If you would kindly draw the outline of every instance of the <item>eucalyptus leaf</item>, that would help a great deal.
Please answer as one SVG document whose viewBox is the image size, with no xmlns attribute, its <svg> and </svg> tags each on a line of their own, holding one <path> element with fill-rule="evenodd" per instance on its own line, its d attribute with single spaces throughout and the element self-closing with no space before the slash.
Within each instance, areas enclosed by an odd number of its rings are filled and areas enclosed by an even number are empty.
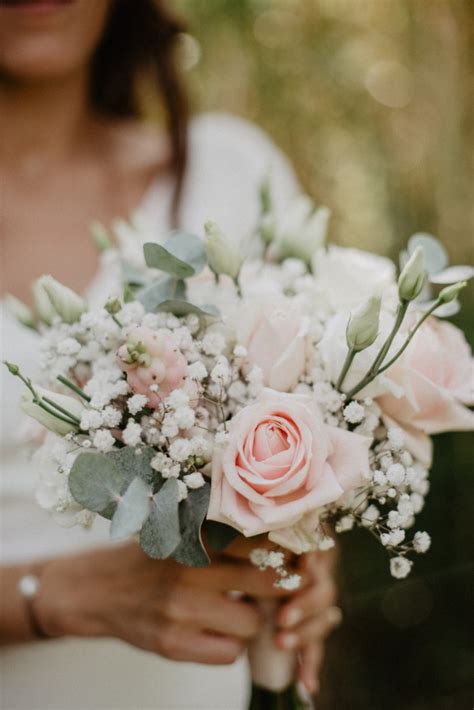
<svg viewBox="0 0 474 710">
<path fill-rule="evenodd" d="M 205 246 L 202 240 L 194 234 L 180 231 L 174 231 L 164 245 L 167 250 L 176 257 L 193 268 L 194 275 L 199 274 L 203 269 L 207 263 L 207 256 Z"/>
<path fill-rule="evenodd" d="M 125 447 L 113 450 L 107 454 L 107 457 L 112 460 L 116 467 L 122 474 L 128 486 L 134 478 L 139 477 L 147 483 L 152 483 L 157 476 L 156 472 L 151 467 L 150 462 L 156 453 L 152 447 L 148 447 L 141 449 L 136 449 L 132 447 Z"/>
<path fill-rule="evenodd" d="M 138 269 L 125 260 L 121 262 L 122 281 L 132 286 L 144 286 L 146 283 L 146 279 L 143 273 Z"/>
<path fill-rule="evenodd" d="M 160 304 L 164 301 L 175 297 L 180 282 L 173 277 L 169 276 L 162 276 L 136 292 L 136 299 L 141 302 L 147 312 L 155 312 Z"/>
<path fill-rule="evenodd" d="M 130 537 L 139 531 L 148 515 L 150 510 L 151 486 L 143 481 L 141 477 L 138 476 L 133 479 L 125 493 L 119 500 L 114 514 L 112 519 L 111 530 L 111 537 L 114 539 L 124 539 Z"/>
<path fill-rule="evenodd" d="M 124 474 L 107 455 L 93 452 L 82 452 L 76 459 L 71 469 L 69 477 L 69 488 L 74 499 L 90 511 L 101 512 L 118 500 L 127 484 Z"/>
<path fill-rule="evenodd" d="M 163 312 L 170 312 L 177 316 L 183 316 L 191 314 L 195 314 L 199 317 L 204 318 L 202 317 L 217 319 L 220 315 L 218 309 L 212 305 L 197 306 L 186 301 L 177 299 L 171 299 L 164 301 L 158 306 L 157 310 Z"/>
<path fill-rule="evenodd" d="M 178 548 L 173 552 L 172 557 L 178 562 L 189 566 L 198 567 L 208 566 L 210 560 L 202 542 L 201 528 L 207 513 L 210 494 L 210 485 L 207 481 L 206 484 L 198 489 L 188 491 L 188 497 L 180 503 L 180 515 L 181 533 L 182 541 Z"/>
<path fill-rule="evenodd" d="M 223 523 L 207 520 L 204 525 L 203 528 L 206 538 L 211 548 L 216 552 L 220 552 L 227 548 L 235 538 L 239 536 L 239 531 Z"/>
<path fill-rule="evenodd" d="M 146 243 L 144 246 L 144 254 L 146 263 L 148 267 L 158 269 L 165 272 L 178 279 L 185 279 L 194 275 L 194 271 L 193 267 L 175 256 L 162 245 L 155 243 Z"/>
<path fill-rule="evenodd" d="M 165 559 L 171 555 L 181 542 L 179 515 L 178 488 L 177 479 L 171 478 L 166 480 L 157 494 L 151 499 L 151 510 L 141 530 L 140 539 L 140 545 L 146 554 L 155 559 Z"/>
</svg>

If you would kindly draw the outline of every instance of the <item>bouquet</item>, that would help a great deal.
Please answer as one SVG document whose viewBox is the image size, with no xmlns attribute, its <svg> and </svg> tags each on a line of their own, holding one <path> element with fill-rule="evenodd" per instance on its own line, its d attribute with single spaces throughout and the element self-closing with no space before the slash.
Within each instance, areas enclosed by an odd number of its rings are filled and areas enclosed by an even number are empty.
<svg viewBox="0 0 474 710">
<path fill-rule="evenodd" d="M 410 238 L 398 279 L 393 262 L 366 252 L 326 244 L 328 209 L 318 208 L 302 196 L 281 221 L 276 220 L 268 187 L 262 186 L 260 219 L 252 239 L 253 253 L 251 259 L 211 221 L 205 225 L 205 237 L 174 231 L 164 244 L 144 242 L 134 225 L 120 225 L 115 247 L 101 227 L 94 228 L 108 267 L 117 270 L 120 289 L 96 309 L 50 276 L 41 277 L 34 285 L 36 316 L 15 301 L 21 320 L 41 331 L 41 382 L 34 383 L 13 362 L 5 365 L 26 385 L 21 407 L 49 431 L 35 455 L 38 470 L 37 501 L 62 524 L 90 526 L 97 515 L 109 519 L 112 539 L 136 538 L 150 558 L 172 557 L 182 565 L 209 565 L 208 549 L 222 550 L 238 535 L 257 538 L 251 559 L 257 567 L 275 569 L 275 584 L 290 590 L 299 587 L 299 575 L 289 570 L 291 556 L 332 547 L 337 535 L 358 526 L 366 529 L 386 548 L 393 577 L 402 578 L 409 574 L 415 555 L 428 551 L 431 536 L 425 531 L 410 532 L 428 494 L 432 433 L 474 428 L 473 359 L 462 332 L 444 319 L 458 310 L 458 296 L 474 270 L 463 266 L 448 267 L 446 253 L 438 240 L 423 234 Z M 291 685 L 295 664 L 294 653 L 277 651 L 268 628 L 249 650 L 253 679 L 275 693 Z M 266 536 L 273 546 L 262 547 L 259 536 Z"/>
</svg>

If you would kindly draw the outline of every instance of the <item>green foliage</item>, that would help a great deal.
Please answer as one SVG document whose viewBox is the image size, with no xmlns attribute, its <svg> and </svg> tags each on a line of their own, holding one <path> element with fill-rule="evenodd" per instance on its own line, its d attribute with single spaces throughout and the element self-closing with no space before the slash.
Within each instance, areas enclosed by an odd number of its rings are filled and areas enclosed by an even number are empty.
<svg viewBox="0 0 474 710">
<path fill-rule="evenodd" d="M 75 500 L 90 511 L 99 512 L 107 508 L 118 501 L 128 484 L 127 478 L 123 473 L 107 455 L 93 452 L 84 452 L 77 457 L 71 469 L 69 477 L 69 488 Z"/>
<path fill-rule="evenodd" d="M 213 305 L 207 305 L 197 306 L 184 300 L 170 299 L 161 303 L 156 310 L 166 312 L 170 312 L 177 316 L 184 316 L 190 314 L 194 314 L 201 318 L 218 318 L 220 314 L 217 308 Z"/>
<path fill-rule="evenodd" d="M 163 485 L 157 494 L 153 496 L 151 503 L 151 509 L 148 517 L 142 528 L 140 536 L 140 545 L 147 555 L 155 559 L 163 559 L 169 557 L 181 542 L 178 496 L 178 484 L 176 479 L 170 477 Z"/>
<path fill-rule="evenodd" d="M 175 231 L 163 246 L 156 243 L 145 243 L 144 250 L 145 261 L 148 267 L 158 269 L 178 279 L 185 279 L 200 273 L 206 264 L 206 253 L 201 240 L 195 235 Z"/>
<path fill-rule="evenodd" d="M 205 485 L 198 489 L 188 491 L 188 496 L 185 500 L 181 502 L 180 509 L 181 543 L 177 549 L 173 552 L 173 558 L 182 564 L 197 567 L 207 566 L 209 563 L 209 558 L 202 541 L 201 529 L 207 513 L 210 494 L 210 484 L 206 481 Z"/>
<path fill-rule="evenodd" d="M 114 539 L 124 539 L 131 536 L 140 530 L 150 510 L 151 486 L 143 481 L 141 477 L 137 476 L 132 480 L 125 493 L 119 500 L 112 519 L 111 528 L 111 537 Z"/>
<path fill-rule="evenodd" d="M 136 294 L 136 299 L 141 302 L 147 312 L 155 312 L 158 308 L 160 304 L 167 300 L 174 298 L 178 289 L 178 285 L 183 282 L 171 276 L 163 275 L 153 281 L 141 289 Z"/>
</svg>

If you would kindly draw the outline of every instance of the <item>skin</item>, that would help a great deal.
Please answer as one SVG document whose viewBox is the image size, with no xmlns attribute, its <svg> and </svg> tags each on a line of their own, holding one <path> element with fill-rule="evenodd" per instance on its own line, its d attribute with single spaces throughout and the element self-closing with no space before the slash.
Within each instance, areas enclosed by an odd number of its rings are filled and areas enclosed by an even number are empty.
<svg viewBox="0 0 474 710">
<path fill-rule="evenodd" d="M 0 6 L 0 183 L 2 187 L 1 260 L 3 265 L 2 288 L 29 303 L 31 281 L 48 272 L 81 293 L 97 271 L 97 254 L 88 236 L 89 224 L 97 219 L 106 224 L 136 208 L 152 179 L 168 179 L 169 151 L 163 136 L 135 121 L 119 121 L 97 115 L 87 103 L 87 90 L 90 58 L 104 28 L 111 0 L 79 0 L 45 12 L 25 12 L 18 8 Z M 114 637 L 170 659 L 215 664 L 233 663 L 263 623 L 254 599 L 278 596 L 281 600 L 275 643 L 300 651 L 300 678 L 311 693 L 317 689 L 316 675 L 323 655 L 323 640 L 335 624 L 331 556 L 305 555 L 298 560 L 305 578 L 301 590 L 291 594 L 273 588 L 274 572 L 262 573 L 247 561 L 255 542 L 242 540 L 205 569 L 185 568 L 171 561 L 150 561 L 134 543 L 23 565 L 4 566 L 1 571 L 0 636 L 4 644 L 29 641 L 34 637 L 23 600 L 17 592 L 18 580 L 28 572 L 41 577 L 40 593 L 33 603 L 39 626 L 51 637 L 73 636 Z M 241 590 L 242 599 L 230 599 L 227 592 Z"/>
</svg>

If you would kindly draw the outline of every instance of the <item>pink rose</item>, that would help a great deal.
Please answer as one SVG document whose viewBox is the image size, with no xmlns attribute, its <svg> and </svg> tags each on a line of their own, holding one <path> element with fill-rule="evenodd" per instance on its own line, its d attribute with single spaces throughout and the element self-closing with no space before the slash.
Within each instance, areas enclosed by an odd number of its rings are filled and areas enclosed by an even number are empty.
<svg viewBox="0 0 474 710">
<path fill-rule="evenodd" d="M 251 536 L 293 525 L 307 513 L 336 500 L 346 491 L 362 485 L 369 472 L 368 450 L 370 439 L 326 425 L 315 402 L 307 396 L 265 390 L 257 402 L 242 409 L 230 422 L 230 437 L 225 449 L 215 451 L 212 467 L 211 495 L 208 518 L 226 523 L 242 531 L 244 535 Z"/>
<path fill-rule="evenodd" d="M 245 346 L 248 352 L 248 369 L 255 365 L 262 369 L 265 385 L 279 391 L 290 391 L 296 384 L 305 367 L 306 351 L 306 339 L 308 328 L 308 320 L 302 313 L 299 304 L 294 300 L 278 295 L 267 295 L 243 305 L 238 313 L 237 336 L 239 344 Z"/>
<path fill-rule="evenodd" d="M 152 408 L 157 408 L 168 395 L 183 384 L 187 369 L 187 361 L 170 336 L 162 331 L 156 331 L 142 326 L 132 330 L 128 336 L 127 342 L 120 347 L 117 354 L 118 363 L 121 369 L 127 373 L 127 381 L 134 393 L 143 394 L 148 397 L 148 405 Z M 158 385 L 158 391 L 154 392 L 149 389 L 153 385 Z"/>
<path fill-rule="evenodd" d="M 384 414 L 407 429 L 410 435 L 416 437 L 416 433 L 433 434 L 450 431 L 474 429 L 474 414 L 465 405 L 474 405 L 474 362 L 468 345 L 462 332 L 450 323 L 430 317 L 414 337 L 402 358 L 386 373 L 388 378 L 401 387 L 403 395 L 397 398 L 394 394 L 385 394 L 377 400 Z"/>
</svg>

